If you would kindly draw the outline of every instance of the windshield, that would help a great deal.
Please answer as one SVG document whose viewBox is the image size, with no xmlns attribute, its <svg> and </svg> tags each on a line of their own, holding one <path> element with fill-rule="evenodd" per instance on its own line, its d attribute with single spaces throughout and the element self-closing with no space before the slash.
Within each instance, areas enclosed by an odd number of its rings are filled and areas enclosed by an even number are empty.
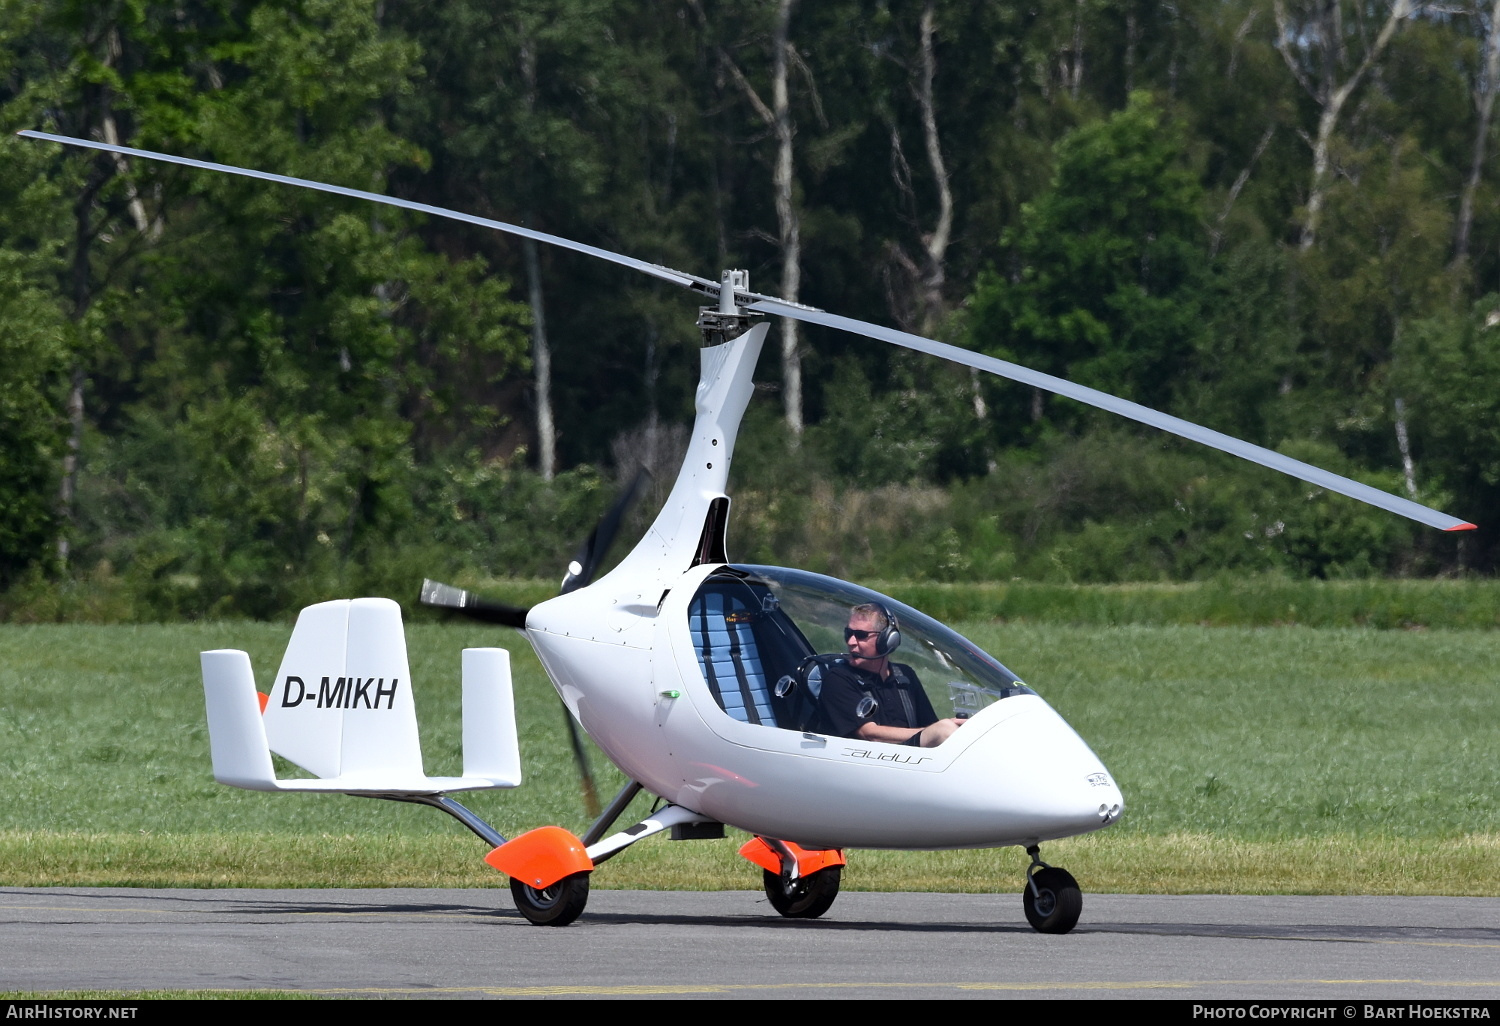
<svg viewBox="0 0 1500 1026">
<path fill-rule="evenodd" d="M 902 640 L 891 659 L 914 670 L 938 716 L 968 717 L 994 702 L 1019 694 L 1034 694 L 1003 664 L 945 625 L 911 607 L 868 589 L 815 573 L 760 565 L 735 565 L 719 570 L 703 583 L 691 607 L 690 618 L 701 663 L 716 700 L 731 716 L 750 722 L 801 729 L 814 722 L 813 711 L 820 688 L 821 666 L 848 653 L 843 634 L 852 606 L 874 602 L 884 605 L 895 617 Z M 797 689 L 776 688 L 785 676 L 797 680 Z"/>
</svg>

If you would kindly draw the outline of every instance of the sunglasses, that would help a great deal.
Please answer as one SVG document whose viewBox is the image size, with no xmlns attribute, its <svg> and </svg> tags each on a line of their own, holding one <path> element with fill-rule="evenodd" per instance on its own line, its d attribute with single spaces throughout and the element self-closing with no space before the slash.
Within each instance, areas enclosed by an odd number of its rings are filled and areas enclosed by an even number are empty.
<svg viewBox="0 0 1500 1026">
<path fill-rule="evenodd" d="M 881 632 L 877 630 L 862 630 L 846 627 L 844 631 L 844 636 L 845 640 L 856 639 L 862 641 L 880 634 Z"/>
</svg>

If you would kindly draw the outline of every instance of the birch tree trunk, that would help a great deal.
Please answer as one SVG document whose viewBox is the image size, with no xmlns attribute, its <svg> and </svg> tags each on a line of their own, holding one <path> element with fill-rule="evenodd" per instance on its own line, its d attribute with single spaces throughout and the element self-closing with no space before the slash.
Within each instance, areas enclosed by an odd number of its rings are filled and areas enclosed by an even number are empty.
<svg viewBox="0 0 1500 1026">
<path fill-rule="evenodd" d="M 794 197 L 794 128 L 790 114 L 788 78 L 790 69 L 790 19 L 796 0 L 778 0 L 776 17 L 772 32 L 772 68 L 771 101 L 769 107 L 729 54 L 721 47 L 716 47 L 719 63 L 740 90 L 758 117 L 772 133 L 777 145 L 772 177 L 774 203 L 778 220 L 778 243 L 782 265 L 780 297 L 798 303 L 800 294 L 800 215 Z M 781 328 L 781 351 L 784 417 L 794 439 L 800 438 L 804 428 L 798 322 L 783 318 Z M 707 28 L 707 19 L 701 4 L 693 0 L 693 9 L 701 25 Z"/>
<path fill-rule="evenodd" d="M 1405 486 L 1408 496 L 1414 500 L 1417 496 L 1417 491 L 1414 474 L 1414 463 L 1410 451 L 1405 404 L 1402 397 L 1398 395 L 1394 398 L 1395 428 L 1400 456 L 1402 462 Z"/>
<path fill-rule="evenodd" d="M 1500 0 L 1496 0 L 1490 13 L 1484 53 L 1485 59 L 1474 97 L 1478 116 L 1475 132 L 1470 172 L 1462 194 L 1459 213 L 1455 230 L 1453 262 L 1459 265 L 1467 260 L 1474 212 L 1474 200 L 1482 175 L 1496 94 L 1500 87 L 1500 44 Z"/>
<path fill-rule="evenodd" d="M 930 232 L 921 227 L 920 207 L 912 181 L 912 171 L 906 159 L 898 126 L 890 125 L 893 182 L 912 214 L 910 221 L 919 234 L 920 256 L 914 260 L 900 244 L 891 243 L 891 255 L 903 279 L 900 293 L 891 285 L 888 296 L 892 314 L 904 329 L 931 336 L 947 311 L 944 290 L 946 279 L 946 253 L 952 239 L 953 197 L 938 130 L 933 89 L 936 68 L 934 51 L 935 21 L 935 0 L 929 0 L 921 16 L 917 67 L 910 90 L 918 105 L 927 162 L 938 195 L 936 222 Z"/>
<path fill-rule="evenodd" d="M 536 409 L 537 459 L 539 471 L 544 481 L 552 481 L 556 470 L 556 432 L 552 402 L 551 352 L 546 327 L 544 300 L 537 244 L 534 239 L 522 239 L 523 258 L 528 279 L 528 297 L 532 319 L 532 353 Z M 520 50 L 520 61 L 524 87 L 524 102 L 528 123 L 533 119 L 537 96 L 535 48 L 524 38 Z M 528 181 L 527 208 L 523 223 L 530 227 L 533 219 L 531 185 Z"/>
<path fill-rule="evenodd" d="M 1248 181 L 1255 165 L 1259 160 L 1275 132 L 1276 126 L 1274 120 L 1264 132 L 1249 161 L 1236 177 L 1232 184 L 1225 202 L 1210 232 L 1210 258 L 1217 257 L 1223 240 L 1226 221 L 1239 195 Z"/>
<path fill-rule="evenodd" d="M 1085 8 L 1085 0 L 1076 0 L 1073 24 L 1067 86 L 1071 98 L 1076 101 L 1079 94 L 1083 70 L 1083 19 Z"/>
<path fill-rule="evenodd" d="M 789 21 L 795 0 L 780 0 L 773 35 L 772 126 L 777 142 L 777 155 L 773 179 L 782 261 L 781 297 L 791 302 L 798 302 L 800 291 L 800 218 L 793 198 L 793 128 L 789 111 L 788 76 Z M 800 437 L 803 430 L 802 387 L 799 345 L 799 325 L 797 321 L 783 318 L 781 338 L 784 416 L 793 437 Z"/>
<path fill-rule="evenodd" d="M 935 22 L 935 0 L 927 0 L 920 23 L 920 45 L 921 75 L 919 82 L 918 97 L 928 161 L 938 193 L 938 217 L 934 230 L 923 237 L 926 267 L 922 284 L 923 288 L 921 328 L 923 334 L 931 334 L 937 328 L 945 309 L 944 295 L 946 251 L 951 242 L 953 217 L 953 196 L 941 148 L 936 118 L 933 86 L 936 70 L 934 48 Z"/>
<path fill-rule="evenodd" d="M 921 74 L 918 98 L 929 165 L 938 191 L 938 218 L 933 230 L 923 239 L 927 267 L 923 282 L 922 315 L 922 334 L 930 336 L 935 333 L 945 314 L 946 251 L 951 243 L 954 205 L 949 176 L 943 156 L 937 123 L 933 88 L 936 71 L 934 43 L 935 31 L 935 0 L 927 0 L 920 22 L 920 44 Z M 983 420 L 988 414 L 978 371 L 970 368 L 971 403 L 976 419 Z"/>
<path fill-rule="evenodd" d="M 1341 83 L 1337 81 L 1343 46 L 1342 14 L 1338 0 L 1320 3 L 1316 31 L 1309 32 L 1292 26 L 1286 12 L 1284 0 L 1274 0 L 1273 5 L 1277 29 L 1276 46 L 1294 77 L 1313 98 L 1320 108 L 1316 134 L 1312 141 L 1313 166 L 1306 210 L 1299 242 L 1299 249 L 1308 250 L 1315 243 L 1320 215 L 1326 199 L 1331 142 L 1346 103 L 1388 45 L 1401 23 L 1413 10 L 1412 0 L 1395 0 L 1380 31 L 1354 71 Z M 1319 49 L 1316 73 L 1312 77 L 1300 66 L 1292 51 L 1293 45 L 1307 39 Z"/>
</svg>

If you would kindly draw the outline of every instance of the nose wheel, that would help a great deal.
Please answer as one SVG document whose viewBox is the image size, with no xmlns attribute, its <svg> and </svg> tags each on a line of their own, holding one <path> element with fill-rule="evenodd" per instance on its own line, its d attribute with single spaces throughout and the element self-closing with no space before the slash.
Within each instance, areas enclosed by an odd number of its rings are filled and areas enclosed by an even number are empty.
<svg viewBox="0 0 1500 1026">
<path fill-rule="evenodd" d="M 1081 890 L 1072 875 L 1063 869 L 1050 866 L 1040 860 L 1038 846 L 1031 846 L 1026 850 L 1033 860 L 1027 871 L 1027 884 L 1022 893 L 1024 911 L 1029 924 L 1040 933 L 1064 934 L 1072 930 L 1080 918 L 1082 907 Z"/>
</svg>

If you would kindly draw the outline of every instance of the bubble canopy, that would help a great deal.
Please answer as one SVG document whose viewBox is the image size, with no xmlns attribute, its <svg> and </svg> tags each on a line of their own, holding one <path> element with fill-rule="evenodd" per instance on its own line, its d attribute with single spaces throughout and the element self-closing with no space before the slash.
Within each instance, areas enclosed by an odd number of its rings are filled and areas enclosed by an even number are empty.
<svg viewBox="0 0 1500 1026">
<path fill-rule="evenodd" d="M 1034 694 L 1007 667 L 957 632 L 911 606 L 862 586 L 806 571 L 762 565 L 737 564 L 723 567 L 704 586 L 722 588 L 737 579 L 735 590 L 744 589 L 744 600 L 776 623 L 786 647 L 804 657 L 821 654 L 837 656 L 848 652 L 843 633 L 852 607 L 867 603 L 881 604 L 895 616 L 902 639 L 899 648 L 892 653 L 891 660 L 912 666 L 940 715 L 970 715 L 995 702 L 1019 694 Z"/>
</svg>

